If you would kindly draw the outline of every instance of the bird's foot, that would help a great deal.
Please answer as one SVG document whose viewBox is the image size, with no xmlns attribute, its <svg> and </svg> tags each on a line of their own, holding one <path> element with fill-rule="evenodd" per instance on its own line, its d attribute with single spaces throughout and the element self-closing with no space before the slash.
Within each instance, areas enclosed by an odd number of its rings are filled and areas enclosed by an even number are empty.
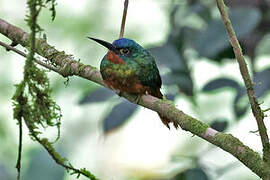
<svg viewBox="0 0 270 180">
<path fill-rule="evenodd" d="M 123 93 L 119 90 L 117 89 L 113 89 L 116 94 L 120 97 L 122 97 Z"/>
<path fill-rule="evenodd" d="M 140 100 L 142 95 L 136 95 L 136 98 L 134 99 L 134 103 L 138 104 Z"/>
</svg>

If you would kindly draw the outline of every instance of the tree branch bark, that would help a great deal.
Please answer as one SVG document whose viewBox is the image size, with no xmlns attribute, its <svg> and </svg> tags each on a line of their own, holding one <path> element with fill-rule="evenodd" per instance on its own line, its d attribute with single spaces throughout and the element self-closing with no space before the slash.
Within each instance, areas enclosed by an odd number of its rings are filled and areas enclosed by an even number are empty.
<svg viewBox="0 0 270 180">
<path fill-rule="evenodd" d="M 51 65 L 45 62 L 38 60 L 34 58 L 35 63 L 36 63 L 44 67 L 49 70 L 51 70 L 59 74 L 61 74 L 60 70 L 59 72 L 58 69 Z M 26 58 L 28 56 L 25 53 L 5 43 L 0 41 L 0 45 L 4 47 L 6 47 L 7 50 L 9 50 L 13 51 L 18 54 Z"/>
<path fill-rule="evenodd" d="M 252 111 L 257 123 L 260 136 L 263 147 L 263 157 L 264 161 L 268 163 L 270 166 L 270 147 L 269 140 L 266 127 L 263 120 L 264 118 L 264 114 L 260 107 L 256 98 L 252 80 L 251 79 L 242 51 L 241 47 L 235 33 L 230 20 L 227 12 L 226 9 L 227 8 L 223 0 L 217 0 L 217 5 L 227 32 L 229 36 L 231 44 L 233 48 L 236 59 L 239 65 L 240 70 L 242 77 L 244 81 Z"/>
<path fill-rule="evenodd" d="M 126 17 L 128 8 L 129 0 L 125 0 L 124 3 L 124 8 L 123 12 L 121 25 L 120 29 L 120 33 L 119 38 L 123 38 L 124 34 L 125 27 Z"/>
<path fill-rule="evenodd" d="M 176 108 L 172 101 L 165 100 L 161 100 L 149 95 L 143 95 L 140 99 L 138 103 L 140 105 L 160 113 L 166 117 L 176 122 L 183 130 L 188 131 L 197 136 L 213 144 L 230 153 L 260 177 L 264 179 L 270 179 L 270 169 L 269 165 L 265 163 L 258 153 L 254 151 L 244 144 L 238 139 L 230 134 L 218 132 L 210 127 L 206 124 L 188 115 Z M 96 68 L 89 65 L 85 65 L 77 61 L 70 55 L 65 54 L 65 52 L 56 50 L 53 46 L 47 44 L 45 40 L 41 39 L 36 39 L 36 53 L 37 53 L 47 59 L 53 64 L 57 65 L 59 70 L 63 76 L 71 76 L 75 75 L 89 80 L 106 87 L 102 80 L 100 73 Z M 0 33 L 9 38 L 14 43 L 20 44 L 25 47 L 28 47 L 28 39 L 29 35 L 21 29 L 8 23 L 0 18 Z M 134 103 L 136 98 L 132 95 L 123 92 L 123 97 Z"/>
</svg>

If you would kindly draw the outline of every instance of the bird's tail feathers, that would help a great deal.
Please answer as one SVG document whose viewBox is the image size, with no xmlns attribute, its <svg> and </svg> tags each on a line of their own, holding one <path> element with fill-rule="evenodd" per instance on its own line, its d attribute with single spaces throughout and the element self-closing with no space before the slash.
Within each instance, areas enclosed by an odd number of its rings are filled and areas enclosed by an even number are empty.
<svg viewBox="0 0 270 180">
<path fill-rule="evenodd" d="M 171 121 L 176 129 L 180 126 L 177 124 L 177 123 L 163 116 L 159 113 L 158 114 L 159 116 L 164 125 L 170 129 L 169 123 L 171 123 Z M 163 95 L 160 90 L 159 88 L 154 88 L 156 89 L 151 89 L 149 93 L 151 95 L 160 99 L 163 99 Z"/>
</svg>

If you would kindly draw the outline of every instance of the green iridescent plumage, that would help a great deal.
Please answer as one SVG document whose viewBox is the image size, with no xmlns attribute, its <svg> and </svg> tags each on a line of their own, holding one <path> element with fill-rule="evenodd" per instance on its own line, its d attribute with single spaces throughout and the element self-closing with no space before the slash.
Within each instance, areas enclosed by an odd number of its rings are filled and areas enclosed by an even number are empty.
<svg viewBox="0 0 270 180">
<path fill-rule="evenodd" d="M 106 54 L 102 60 L 100 67 L 101 72 L 104 80 L 113 74 L 124 81 L 123 82 L 124 84 L 126 79 L 138 78 L 142 84 L 142 85 L 147 86 L 151 88 L 161 88 L 161 80 L 158 69 L 153 56 L 149 52 L 134 41 L 126 38 L 122 38 L 117 40 L 112 43 L 117 49 L 122 50 L 127 50 L 128 54 L 120 53 L 119 56 L 126 64 L 116 64 L 107 58 L 108 54 Z"/>
<path fill-rule="evenodd" d="M 123 38 L 114 41 L 112 44 L 105 41 L 93 38 L 89 38 L 108 48 L 109 50 L 107 54 L 103 58 L 101 62 L 100 69 L 101 74 L 104 82 L 108 87 L 118 90 L 121 92 L 126 92 L 135 94 L 140 95 L 145 94 L 149 94 L 158 98 L 162 100 L 163 96 L 160 90 L 162 84 L 159 72 L 153 56 L 148 51 L 131 39 Z M 171 121 L 165 117 L 160 114 L 159 115 L 163 123 L 169 128 L 169 124 Z M 178 126 L 175 122 L 174 125 L 177 129 Z"/>
</svg>

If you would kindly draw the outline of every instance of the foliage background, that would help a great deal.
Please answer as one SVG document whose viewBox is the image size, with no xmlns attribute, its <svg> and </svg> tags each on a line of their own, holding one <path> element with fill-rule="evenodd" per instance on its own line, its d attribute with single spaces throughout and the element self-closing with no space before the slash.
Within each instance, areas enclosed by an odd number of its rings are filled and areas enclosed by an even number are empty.
<svg viewBox="0 0 270 180">
<path fill-rule="evenodd" d="M 160 121 L 157 115 L 151 111 L 131 104 L 95 84 L 79 78 L 73 77 L 69 79 L 68 85 L 64 85 L 67 80 L 49 71 L 54 97 L 62 109 L 63 114 L 61 132 L 61 138 L 56 144 L 57 149 L 77 167 L 85 167 L 102 179 L 146 179 L 173 179 L 177 180 L 204 179 L 217 179 L 222 180 L 236 178 L 240 179 L 260 179 L 230 155 L 221 150 L 186 132 L 166 129 Z M 225 131 L 233 134 L 250 147 L 260 152 L 261 146 L 258 134 L 249 132 L 257 130 L 255 121 L 251 113 L 237 64 L 233 57 L 233 53 L 227 36 L 214 1 L 195 1 L 131 0 L 128 12 L 125 37 L 134 39 L 153 53 L 157 59 L 164 85 L 162 89 L 169 99 L 173 99 L 180 109 L 206 122 L 221 131 Z M 56 20 L 51 23 L 49 10 L 43 10 L 39 19 L 39 23 L 45 30 L 49 43 L 61 50 L 80 58 L 83 63 L 99 67 L 100 60 L 106 52 L 104 48 L 86 39 L 86 35 L 112 41 L 118 37 L 123 5 L 122 1 L 106 0 L 102 1 L 96 0 L 83 1 L 68 0 L 58 2 Z M 270 4 L 263 0 L 253 1 L 239 0 L 233 2 L 227 1 L 230 8 L 230 14 L 234 27 L 241 42 L 255 80 L 255 89 L 264 110 L 269 107 L 270 65 Z M 17 152 L 18 130 L 16 123 L 12 118 L 12 109 L 11 98 L 15 89 L 13 85 L 21 80 L 24 62 L 22 58 L 13 53 L 8 53 L 1 47 L 0 56 L 1 61 L 0 75 L 0 179 L 14 179 L 16 175 L 15 166 Z M 26 126 L 24 128 L 23 167 L 22 179 L 75 179 L 67 174 L 61 167 L 57 166 L 41 146 L 29 139 Z M 28 30 L 25 22 L 26 2 L 13 0 L 0 0 L 0 17 L 13 24 Z M 43 135 L 53 138 L 56 132 L 47 128 Z M 4 37 L 0 35 L 0 40 L 8 42 Z M 270 128 L 270 124 L 266 117 L 266 126 Z"/>
</svg>

